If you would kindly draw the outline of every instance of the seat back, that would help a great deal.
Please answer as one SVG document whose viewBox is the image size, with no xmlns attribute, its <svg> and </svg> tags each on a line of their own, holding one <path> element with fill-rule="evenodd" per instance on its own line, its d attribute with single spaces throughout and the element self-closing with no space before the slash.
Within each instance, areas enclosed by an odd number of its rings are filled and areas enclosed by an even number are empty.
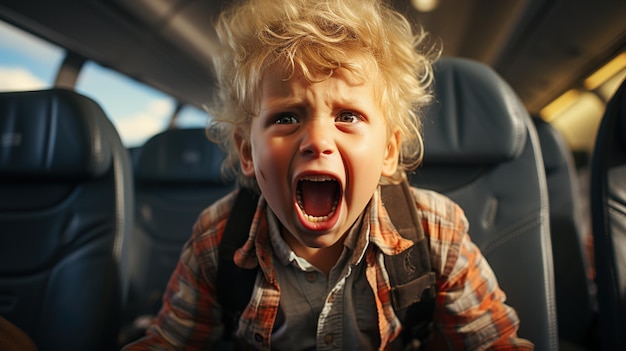
<svg viewBox="0 0 626 351">
<path fill-rule="evenodd" d="M 549 198 L 550 212 L 550 231 L 552 244 L 559 337 L 562 344 L 579 345 L 589 345 L 594 337 L 594 327 L 596 307 L 595 298 L 592 293 L 593 285 L 589 275 L 591 263 L 585 247 L 584 233 L 579 212 L 580 207 L 579 188 L 573 157 L 561 134 L 547 122 L 539 118 L 533 118 L 541 146 Z"/>
<path fill-rule="evenodd" d="M 221 173 L 221 164 L 225 155 L 219 147 L 207 139 L 204 129 L 174 129 L 163 132 L 151 138 L 136 154 L 135 191 L 136 197 L 135 228 L 132 234 L 125 243 L 124 256 L 124 280 L 127 287 L 127 309 L 125 319 L 129 321 L 141 314 L 156 314 L 160 308 L 162 296 L 170 276 L 174 270 L 184 243 L 190 238 L 193 225 L 202 210 L 234 189 L 236 182 L 224 178 Z"/>
<path fill-rule="evenodd" d="M 424 162 L 411 177 L 411 183 L 416 186 L 436 190 L 449 196 L 464 209 L 470 224 L 469 232 L 472 239 L 479 247 L 493 269 L 501 286 L 507 295 L 507 302 L 516 309 L 521 321 L 519 335 L 534 342 L 538 350 L 556 350 L 558 342 L 555 308 L 551 245 L 549 231 L 547 190 L 538 140 L 532 121 L 518 98 L 507 84 L 488 66 L 465 59 L 443 58 L 435 65 L 435 103 L 431 105 L 423 121 L 425 151 Z"/>
<path fill-rule="evenodd" d="M 93 101 L 72 91 L 54 89 L 45 91 L 0 93 L 0 315 L 28 334 L 41 350 L 111 350 L 116 344 L 120 313 L 120 297 L 117 259 L 120 239 L 132 224 L 132 174 L 128 156 L 115 129 L 100 107 Z"/>
<path fill-rule="evenodd" d="M 592 156 L 591 175 L 591 203 L 597 285 L 599 309 L 599 326 L 601 333 L 604 350 L 626 350 L 626 82 L 625 80 L 608 104 L 597 134 L 594 152 Z"/>
</svg>

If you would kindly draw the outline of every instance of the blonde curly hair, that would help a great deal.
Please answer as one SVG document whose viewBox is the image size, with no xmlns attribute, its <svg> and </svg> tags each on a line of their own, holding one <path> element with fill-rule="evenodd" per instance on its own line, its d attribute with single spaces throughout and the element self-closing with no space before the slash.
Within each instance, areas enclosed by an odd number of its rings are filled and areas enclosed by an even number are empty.
<svg viewBox="0 0 626 351">
<path fill-rule="evenodd" d="M 247 0 L 223 10 L 215 26 L 222 46 L 214 62 L 219 85 L 217 101 L 208 109 L 213 118 L 207 130 L 210 139 L 224 147 L 227 155 L 222 168 L 226 172 L 234 172 L 243 186 L 255 187 L 256 181 L 241 175 L 235 134 L 248 136 L 251 120 L 257 113 L 261 80 L 264 72 L 269 66 L 279 63 L 289 72 L 300 71 L 310 82 L 324 80 L 340 67 L 349 70 L 358 80 L 376 76 L 380 82 L 377 94 L 384 109 L 388 133 L 399 129 L 402 143 L 399 165 L 401 170 L 409 170 L 418 166 L 423 156 L 420 115 L 422 109 L 431 99 L 432 63 L 439 55 L 439 48 L 427 40 L 428 36 L 420 27 L 415 33 L 406 18 L 379 0 Z"/>
</svg>

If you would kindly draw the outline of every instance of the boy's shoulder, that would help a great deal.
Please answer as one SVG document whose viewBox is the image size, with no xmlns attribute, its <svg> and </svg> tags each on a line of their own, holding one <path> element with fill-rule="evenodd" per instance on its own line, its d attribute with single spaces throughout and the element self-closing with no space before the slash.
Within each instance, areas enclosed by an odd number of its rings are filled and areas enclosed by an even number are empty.
<svg viewBox="0 0 626 351">
<path fill-rule="evenodd" d="M 419 188 L 415 187 L 411 187 L 411 191 L 416 203 L 418 213 L 422 220 L 423 225 L 425 226 L 426 234 L 432 238 L 437 237 L 448 240 L 455 240 L 448 235 L 456 236 L 467 234 L 469 223 L 462 208 L 453 200 L 446 195 L 432 190 Z"/>
<path fill-rule="evenodd" d="M 446 217 L 452 213 L 462 210 L 456 202 L 446 195 L 433 190 L 411 186 L 411 191 L 416 203 L 418 210 L 435 214 L 436 215 Z"/>
<path fill-rule="evenodd" d="M 210 205 L 201 212 L 196 221 L 193 227 L 193 238 L 197 240 L 207 236 L 221 236 L 235 201 L 238 190 L 234 190 L 233 192 L 227 194 Z"/>
</svg>

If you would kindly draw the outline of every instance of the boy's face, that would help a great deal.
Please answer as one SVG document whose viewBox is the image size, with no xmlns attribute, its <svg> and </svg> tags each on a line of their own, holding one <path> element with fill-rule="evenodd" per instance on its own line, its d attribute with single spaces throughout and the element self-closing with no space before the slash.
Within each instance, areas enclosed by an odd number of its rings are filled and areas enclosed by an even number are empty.
<svg viewBox="0 0 626 351">
<path fill-rule="evenodd" d="M 369 202 L 379 182 L 381 175 L 392 176 L 397 169 L 399 146 L 399 133 L 392 133 L 389 138 L 382 110 L 374 93 L 375 79 L 368 79 L 363 83 L 357 83 L 346 69 L 337 69 L 331 78 L 311 84 L 301 74 L 295 74 L 287 81 L 283 80 L 284 72 L 277 70 L 268 70 L 262 78 L 259 115 L 252 118 L 249 140 L 239 140 L 241 166 L 245 175 L 254 176 L 267 202 L 286 230 L 302 244 L 312 248 L 325 248 L 337 243 L 353 224 Z"/>
</svg>

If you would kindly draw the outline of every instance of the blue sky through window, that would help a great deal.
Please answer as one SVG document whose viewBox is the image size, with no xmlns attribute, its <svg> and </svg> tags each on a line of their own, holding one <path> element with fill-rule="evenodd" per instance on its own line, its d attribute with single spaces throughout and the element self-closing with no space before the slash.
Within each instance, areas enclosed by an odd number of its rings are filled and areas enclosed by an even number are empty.
<svg viewBox="0 0 626 351">
<path fill-rule="evenodd" d="M 81 71 L 76 84 L 76 90 L 99 103 L 117 128 L 125 145 L 130 147 L 141 145 L 149 137 L 167 128 L 171 116 L 176 106 L 174 99 L 169 96 L 114 71 L 103 67 L 93 62 L 87 62 Z M 0 21 L 0 91 L 18 91 L 44 89 L 53 86 L 57 71 L 65 55 L 65 50 Z M 204 127 L 208 118 L 206 112 L 187 106 L 182 112 L 179 127 Z"/>
<path fill-rule="evenodd" d="M 30 90 L 47 88 L 52 86 L 56 75 L 56 72 L 64 56 L 64 50 L 21 31 L 1 21 L 0 22 L 0 91 Z"/>
</svg>

